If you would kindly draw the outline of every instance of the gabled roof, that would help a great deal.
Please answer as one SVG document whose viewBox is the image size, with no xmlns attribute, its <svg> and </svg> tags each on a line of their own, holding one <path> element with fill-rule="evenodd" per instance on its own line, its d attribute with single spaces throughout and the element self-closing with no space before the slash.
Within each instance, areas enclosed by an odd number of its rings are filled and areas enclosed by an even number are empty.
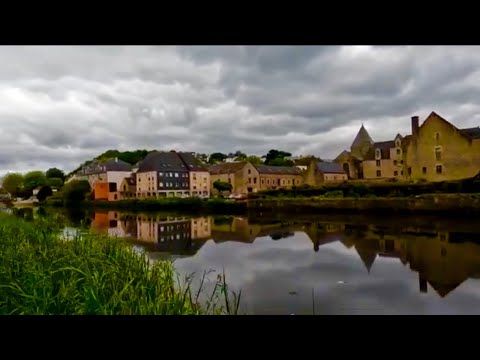
<svg viewBox="0 0 480 360">
<path fill-rule="evenodd" d="M 188 171 L 188 169 L 180 157 L 176 152 L 172 151 L 168 152 L 162 151 L 154 151 L 146 156 L 144 160 L 140 162 L 139 167 L 137 173 L 147 172 L 154 171 Z"/>
<path fill-rule="evenodd" d="M 374 250 L 355 246 L 355 248 L 359 256 L 367 269 L 368 272 L 370 272 L 372 266 L 376 258 L 377 254 L 378 253 Z"/>
<path fill-rule="evenodd" d="M 460 285 L 462 283 L 452 284 L 441 284 L 436 282 L 430 281 L 427 282 L 432 286 L 432 287 L 442 298 L 444 297 Z"/>
<path fill-rule="evenodd" d="M 267 174 L 288 175 L 301 175 L 301 171 L 299 168 L 295 167 L 280 166 L 258 165 L 254 165 L 254 166 L 258 171 L 261 174 Z"/>
<path fill-rule="evenodd" d="M 345 174 L 345 172 L 343 168 L 340 164 L 333 162 L 317 162 L 316 165 L 318 170 L 323 173 L 326 174 L 330 173 L 337 174 Z"/>
<path fill-rule="evenodd" d="M 208 171 L 206 167 L 202 165 L 200 161 L 192 154 L 194 153 L 184 152 L 178 152 L 178 154 L 187 167 L 189 171 Z"/>
<path fill-rule="evenodd" d="M 245 166 L 246 166 L 247 162 L 243 161 L 239 162 L 221 163 L 217 164 L 208 166 L 207 168 L 211 175 L 212 174 L 225 174 L 234 173 L 240 170 Z"/>
<path fill-rule="evenodd" d="M 479 127 L 473 128 L 460 129 L 436 113 L 432 111 L 427 117 L 420 127 L 419 126 L 420 129 L 426 124 L 429 119 L 435 116 L 444 122 L 450 127 L 457 131 L 468 140 L 479 139 L 480 137 L 480 129 Z"/>
</svg>

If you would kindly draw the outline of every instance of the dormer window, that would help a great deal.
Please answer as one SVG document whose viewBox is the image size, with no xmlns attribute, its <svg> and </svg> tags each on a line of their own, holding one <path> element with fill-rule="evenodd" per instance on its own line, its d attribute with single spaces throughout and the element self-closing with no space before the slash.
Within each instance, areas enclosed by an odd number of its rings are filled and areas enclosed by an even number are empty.
<svg viewBox="0 0 480 360">
<path fill-rule="evenodd" d="M 396 147 L 400 147 L 401 146 L 400 141 L 401 140 L 397 140 L 396 143 Z"/>
<path fill-rule="evenodd" d="M 381 151 L 380 149 L 376 149 L 375 153 L 376 159 L 380 159 L 381 157 Z"/>
</svg>

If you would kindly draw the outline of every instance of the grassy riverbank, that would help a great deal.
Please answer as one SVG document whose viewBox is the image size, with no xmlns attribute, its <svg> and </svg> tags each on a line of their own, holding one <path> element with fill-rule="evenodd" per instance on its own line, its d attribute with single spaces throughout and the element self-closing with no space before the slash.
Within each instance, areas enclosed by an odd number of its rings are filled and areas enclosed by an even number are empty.
<svg viewBox="0 0 480 360">
<path fill-rule="evenodd" d="M 179 284 L 175 280 L 175 271 L 171 262 L 162 261 L 151 264 L 145 256 L 137 254 L 121 240 L 90 234 L 86 234 L 66 240 L 62 238 L 59 225 L 44 221 L 29 222 L 6 215 L 0 215 L 0 314 L 143 314 L 187 314 L 236 313 L 239 299 L 234 296 L 232 301 L 230 292 L 225 283 L 225 277 L 219 276 L 216 285 L 207 302 L 207 308 L 201 306 L 199 300 L 202 288 L 196 291 L 191 290 L 191 279 Z"/>
</svg>

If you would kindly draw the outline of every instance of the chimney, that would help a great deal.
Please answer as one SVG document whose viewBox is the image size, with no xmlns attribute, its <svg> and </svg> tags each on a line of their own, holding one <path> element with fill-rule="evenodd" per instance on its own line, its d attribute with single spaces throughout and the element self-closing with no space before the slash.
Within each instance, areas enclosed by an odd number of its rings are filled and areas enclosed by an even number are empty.
<svg viewBox="0 0 480 360">
<path fill-rule="evenodd" d="M 423 293 L 427 293 L 428 290 L 427 281 L 419 275 L 419 284 L 420 292 Z"/>
<path fill-rule="evenodd" d="M 414 116 L 411 118 L 412 136 L 415 137 L 418 135 L 419 125 L 419 118 L 418 116 Z"/>
</svg>

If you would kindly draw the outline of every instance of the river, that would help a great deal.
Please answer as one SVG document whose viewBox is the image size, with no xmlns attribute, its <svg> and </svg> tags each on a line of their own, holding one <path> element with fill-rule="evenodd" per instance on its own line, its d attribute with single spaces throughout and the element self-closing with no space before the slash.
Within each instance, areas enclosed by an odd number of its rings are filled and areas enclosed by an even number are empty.
<svg viewBox="0 0 480 360">
<path fill-rule="evenodd" d="M 64 214 L 70 221 L 69 230 L 81 228 L 125 238 L 139 251 L 143 251 L 153 260 L 169 258 L 174 260 L 176 269 L 182 277 L 195 273 L 196 285 L 204 271 L 215 270 L 207 278 L 207 290 L 212 288 L 218 273 L 224 272 L 231 291 L 241 292 L 240 313 L 256 314 L 480 314 L 480 223 L 472 219 L 454 219 L 442 217 L 410 217 L 400 216 L 378 217 L 354 215 L 321 215 L 281 217 L 189 216 L 170 214 L 127 214 L 116 211 L 96 211 L 86 214 L 81 212 Z"/>
</svg>

